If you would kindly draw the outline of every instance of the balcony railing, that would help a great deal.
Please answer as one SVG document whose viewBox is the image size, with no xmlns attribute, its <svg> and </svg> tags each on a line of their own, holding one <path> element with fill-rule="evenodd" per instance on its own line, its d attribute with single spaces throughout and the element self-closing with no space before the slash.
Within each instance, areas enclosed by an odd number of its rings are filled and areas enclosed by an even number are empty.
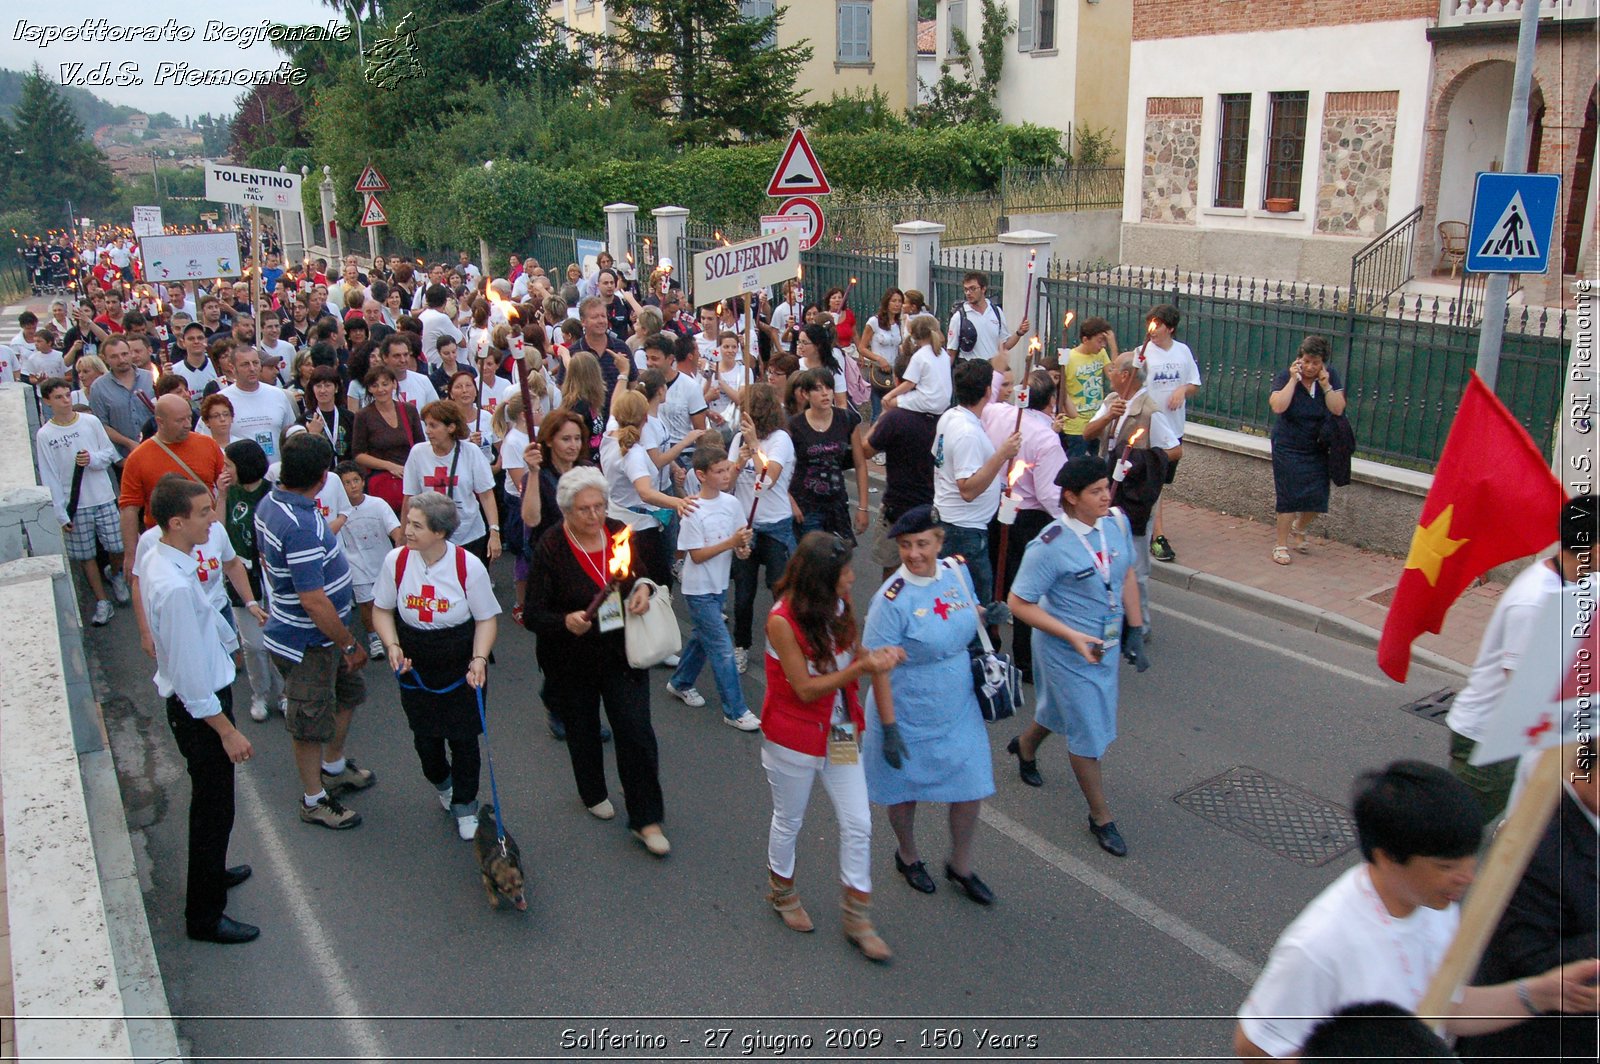
<svg viewBox="0 0 1600 1064">
<path fill-rule="evenodd" d="M 1441 0 L 1439 22 L 1440 27 L 1472 26 L 1516 21 L 1520 19 L 1526 0 Z M 1600 0 L 1537 0 L 1541 9 L 1541 18 L 1559 19 L 1574 19 L 1595 18 L 1600 11 Z"/>
</svg>

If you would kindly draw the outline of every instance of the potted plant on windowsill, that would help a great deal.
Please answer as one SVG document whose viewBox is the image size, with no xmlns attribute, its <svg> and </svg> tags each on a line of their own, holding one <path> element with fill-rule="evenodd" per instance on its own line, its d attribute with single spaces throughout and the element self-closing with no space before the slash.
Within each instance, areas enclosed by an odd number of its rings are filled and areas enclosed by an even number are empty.
<svg viewBox="0 0 1600 1064">
<path fill-rule="evenodd" d="M 1293 211 L 1295 206 L 1293 199 L 1286 197 L 1270 197 L 1265 199 L 1264 204 L 1265 209 L 1271 213 L 1289 213 Z"/>
</svg>

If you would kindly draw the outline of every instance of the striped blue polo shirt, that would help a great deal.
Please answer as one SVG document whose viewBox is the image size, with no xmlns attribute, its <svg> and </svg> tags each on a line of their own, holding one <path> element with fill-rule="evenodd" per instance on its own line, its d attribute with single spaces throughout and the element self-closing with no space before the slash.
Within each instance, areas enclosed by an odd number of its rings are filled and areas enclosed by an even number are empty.
<svg viewBox="0 0 1600 1064">
<path fill-rule="evenodd" d="M 313 499 L 276 488 L 258 506 L 255 518 L 262 575 L 267 592 L 269 619 L 263 630 L 265 645 L 271 652 L 299 662 L 306 648 L 331 645 L 309 616 L 297 596 L 302 592 L 324 590 L 341 619 L 348 623 L 353 601 L 353 588 L 348 566 L 337 536 L 329 530 Z"/>
</svg>

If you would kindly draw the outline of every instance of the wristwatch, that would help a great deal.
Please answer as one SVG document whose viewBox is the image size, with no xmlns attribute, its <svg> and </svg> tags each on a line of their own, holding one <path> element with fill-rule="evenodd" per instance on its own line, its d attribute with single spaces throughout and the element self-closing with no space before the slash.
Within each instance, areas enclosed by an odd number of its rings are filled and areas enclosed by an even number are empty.
<svg viewBox="0 0 1600 1064">
<path fill-rule="evenodd" d="M 498 532 L 501 530 L 501 526 L 497 524 L 489 525 L 489 531 L 494 532 Z"/>
<path fill-rule="evenodd" d="M 342 655 L 349 655 L 356 652 L 359 648 L 356 643 L 352 642 L 351 644 L 340 648 Z"/>
</svg>

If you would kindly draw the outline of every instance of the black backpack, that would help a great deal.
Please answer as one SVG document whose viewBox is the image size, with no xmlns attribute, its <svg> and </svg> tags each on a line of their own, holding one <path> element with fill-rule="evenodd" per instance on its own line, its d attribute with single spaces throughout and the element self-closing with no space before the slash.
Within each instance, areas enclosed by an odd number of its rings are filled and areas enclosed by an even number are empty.
<svg viewBox="0 0 1600 1064">
<path fill-rule="evenodd" d="M 964 354 L 969 353 L 976 347 L 976 327 L 969 319 L 966 312 L 967 303 L 963 302 L 958 312 L 959 317 L 957 346 L 959 351 Z M 998 328 L 1004 329 L 998 305 L 990 300 L 990 307 L 994 314 Z"/>
</svg>

